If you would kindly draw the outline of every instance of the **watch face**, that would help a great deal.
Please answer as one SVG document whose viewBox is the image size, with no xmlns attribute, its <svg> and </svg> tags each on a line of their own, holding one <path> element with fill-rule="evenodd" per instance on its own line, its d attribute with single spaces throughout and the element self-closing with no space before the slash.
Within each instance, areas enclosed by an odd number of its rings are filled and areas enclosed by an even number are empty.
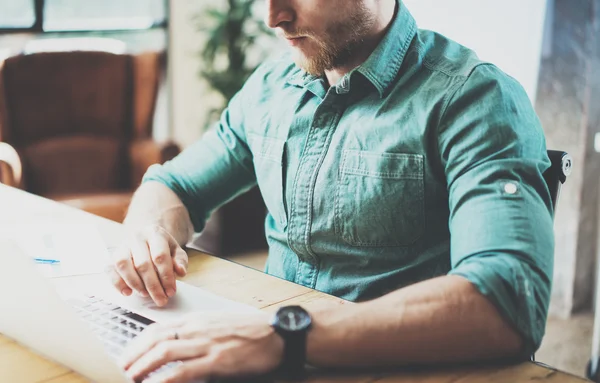
<svg viewBox="0 0 600 383">
<path fill-rule="evenodd" d="M 296 306 L 290 306 L 280 309 L 277 313 L 277 319 L 279 327 L 287 331 L 299 331 L 304 330 L 309 327 L 311 323 L 311 319 L 307 312 L 300 307 Z"/>
</svg>

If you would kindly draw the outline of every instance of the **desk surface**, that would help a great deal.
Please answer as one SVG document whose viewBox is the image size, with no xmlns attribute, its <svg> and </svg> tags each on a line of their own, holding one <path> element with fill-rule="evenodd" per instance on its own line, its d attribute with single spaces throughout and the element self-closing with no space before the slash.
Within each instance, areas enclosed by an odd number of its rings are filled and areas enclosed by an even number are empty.
<svg viewBox="0 0 600 383">
<path fill-rule="evenodd" d="M 300 304 L 306 307 L 323 304 L 348 304 L 338 298 L 309 289 L 224 260 L 191 250 L 189 271 L 184 281 L 227 298 L 268 311 L 274 311 L 279 305 Z M 487 382 L 552 382 L 571 383 L 582 382 L 586 380 L 540 365 L 527 362 L 519 365 L 430 369 L 408 372 L 337 373 L 315 372 L 305 381 L 324 383 L 332 382 L 364 383 L 369 382 L 392 383 L 417 382 L 440 383 L 460 382 L 464 383 Z M 91 225 L 96 227 L 108 245 L 116 245 L 123 237 L 122 225 L 4 186 L 0 184 L 0 224 L 24 224 L 42 221 Z M 10 339 L 0 335 L 0 382 L 13 383 L 76 383 L 89 381 L 73 371 L 41 357 Z"/>
</svg>

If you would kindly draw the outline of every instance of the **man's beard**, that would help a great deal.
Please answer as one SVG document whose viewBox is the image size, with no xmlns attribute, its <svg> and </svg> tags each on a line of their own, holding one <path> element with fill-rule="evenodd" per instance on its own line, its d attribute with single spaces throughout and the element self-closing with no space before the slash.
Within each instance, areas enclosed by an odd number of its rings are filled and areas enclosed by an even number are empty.
<svg viewBox="0 0 600 383">
<path fill-rule="evenodd" d="M 372 28 L 375 22 L 374 18 L 365 7 L 357 6 L 349 17 L 342 21 L 336 22 L 327 29 L 324 37 L 316 36 L 309 30 L 298 30 L 294 31 L 293 35 L 298 36 L 306 36 L 318 45 L 317 52 L 308 56 L 298 51 L 295 60 L 297 65 L 310 74 L 319 76 L 323 74 L 325 71 L 344 66 L 352 59 L 356 52 L 364 42 L 364 38 Z"/>
</svg>

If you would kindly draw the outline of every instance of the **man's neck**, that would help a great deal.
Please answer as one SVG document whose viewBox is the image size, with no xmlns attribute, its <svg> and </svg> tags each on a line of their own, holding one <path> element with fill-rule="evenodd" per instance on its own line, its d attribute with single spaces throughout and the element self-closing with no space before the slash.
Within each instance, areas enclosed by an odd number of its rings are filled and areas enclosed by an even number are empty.
<svg viewBox="0 0 600 383">
<path fill-rule="evenodd" d="M 377 7 L 374 11 L 376 14 L 376 20 L 372 32 L 364 38 L 363 42 L 358 48 L 355 53 L 345 65 L 341 66 L 325 71 L 325 75 L 330 86 L 338 84 L 342 77 L 365 62 L 376 48 L 386 34 L 387 30 L 393 19 L 395 14 L 395 8 L 397 4 L 397 0 L 384 0 L 377 3 Z"/>
</svg>

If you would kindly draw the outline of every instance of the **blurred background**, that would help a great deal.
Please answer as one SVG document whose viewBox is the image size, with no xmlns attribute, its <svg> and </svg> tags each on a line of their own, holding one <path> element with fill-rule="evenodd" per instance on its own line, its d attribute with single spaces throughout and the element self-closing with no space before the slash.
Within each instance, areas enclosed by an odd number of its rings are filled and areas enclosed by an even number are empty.
<svg viewBox="0 0 600 383">
<path fill-rule="evenodd" d="M 119 222 L 133 193 L 149 164 L 167 161 L 203 135 L 256 66 L 286 48 L 262 25 L 263 2 L 259 0 L 0 0 L 0 181 Z M 573 157 L 575 169 L 562 190 L 555 220 L 556 243 L 555 270 L 550 319 L 546 338 L 536 359 L 569 372 L 582 376 L 590 353 L 597 270 L 599 228 L 598 224 L 600 159 L 600 0 L 404 0 L 421 28 L 435 30 L 475 50 L 481 58 L 494 63 L 523 84 L 544 126 L 549 149 L 565 150 Z M 256 189 L 251 191 L 215 212 L 203 233 L 194 240 L 195 247 L 258 269 L 263 267 L 267 252 L 262 227 L 266 210 Z"/>
</svg>

